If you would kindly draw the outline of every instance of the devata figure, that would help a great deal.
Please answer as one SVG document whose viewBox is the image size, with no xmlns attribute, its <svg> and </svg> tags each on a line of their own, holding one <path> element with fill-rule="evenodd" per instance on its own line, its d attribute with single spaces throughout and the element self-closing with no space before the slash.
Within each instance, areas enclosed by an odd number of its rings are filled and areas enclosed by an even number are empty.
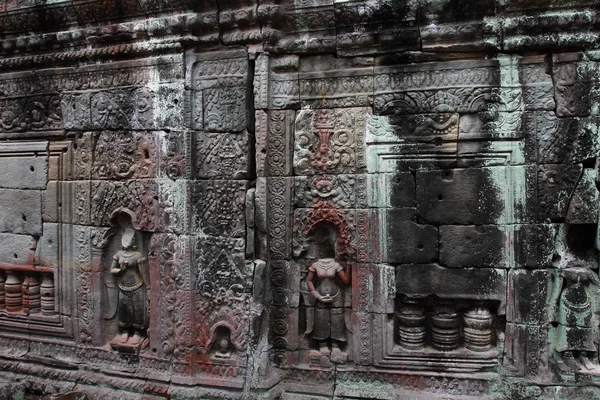
<svg viewBox="0 0 600 400">
<path fill-rule="evenodd" d="M 347 340 L 346 335 L 346 328 L 343 289 L 340 284 L 349 285 L 351 279 L 350 270 L 345 270 L 334 258 L 325 258 L 317 261 L 309 267 L 306 281 L 309 291 L 316 301 L 314 312 L 314 323 L 312 329 L 312 338 L 318 342 L 321 354 L 325 356 L 331 355 L 332 362 L 342 362 L 345 358 L 339 344 L 345 344 Z M 331 351 L 328 346 L 329 341 L 331 345 Z"/>
<path fill-rule="evenodd" d="M 597 322 L 594 316 L 596 309 L 595 295 L 592 291 L 598 289 L 598 276 L 588 268 L 577 265 L 563 270 L 555 288 L 555 297 L 558 296 L 555 312 L 554 319 L 558 324 L 555 329 L 554 342 L 555 357 L 557 357 L 561 367 L 570 371 L 592 374 L 598 374 L 599 370 L 597 359 Z"/>
<path fill-rule="evenodd" d="M 148 318 L 147 293 L 149 287 L 146 258 L 137 248 L 135 239 L 137 234 L 133 228 L 125 228 L 122 234 L 122 248 L 113 257 L 110 273 L 118 278 L 118 298 L 116 310 L 120 332 L 111 342 L 111 347 L 120 349 L 127 347 L 137 348 L 142 347 L 146 334 Z"/>
</svg>

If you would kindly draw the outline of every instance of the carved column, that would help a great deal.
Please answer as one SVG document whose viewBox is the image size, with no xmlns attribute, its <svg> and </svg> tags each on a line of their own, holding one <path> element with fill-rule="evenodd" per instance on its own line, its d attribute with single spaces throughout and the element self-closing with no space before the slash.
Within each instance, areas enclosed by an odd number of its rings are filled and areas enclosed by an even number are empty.
<svg viewBox="0 0 600 400">
<path fill-rule="evenodd" d="M 406 297 L 401 300 L 401 306 L 397 315 L 398 319 L 398 335 L 400 345 L 407 349 L 415 350 L 423 348 L 426 336 L 425 317 L 424 309 L 421 298 L 420 299 Z"/>
<path fill-rule="evenodd" d="M 39 280 L 39 275 L 35 273 L 29 276 L 29 284 L 27 288 L 28 293 L 29 297 L 29 313 L 39 313 L 41 309 L 40 278 Z"/>
<path fill-rule="evenodd" d="M 433 347 L 439 350 L 444 351 L 452 350 L 458 347 L 459 339 L 459 318 L 456 309 L 455 301 L 444 299 L 436 299 L 435 306 L 435 312 L 431 319 L 431 335 Z"/>
<path fill-rule="evenodd" d="M 23 297 L 22 288 L 22 282 L 20 277 L 15 272 L 11 271 L 6 271 L 5 291 L 6 293 L 5 301 L 6 305 L 6 310 L 11 313 L 21 312 L 22 308 Z"/>
<path fill-rule="evenodd" d="M 480 304 L 475 306 L 463 315 L 465 325 L 463 332 L 466 347 L 471 350 L 481 352 L 491 349 L 492 345 L 492 330 L 493 316 L 485 306 Z"/>
<path fill-rule="evenodd" d="M 41 308 L 42 314 L 47 315 L 53 315 L 55 312 L 55 290 L 53 277 L 51 273 L 44 273 L 42 277 L 41 287 L 40 291 L 41 299 Z"/>
<path fill-rule="evenodd" d="M 6 309 L 5 308 L 5 280 L 4 273 L 0 272 L 0 310 Z"/>
</svg>

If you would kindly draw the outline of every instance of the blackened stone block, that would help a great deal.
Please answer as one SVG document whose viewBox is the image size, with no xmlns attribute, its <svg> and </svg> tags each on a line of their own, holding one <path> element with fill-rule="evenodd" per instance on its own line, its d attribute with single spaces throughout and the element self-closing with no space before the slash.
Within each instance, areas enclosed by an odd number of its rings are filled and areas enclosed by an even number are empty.
<svg viewBox="0 0 600 400">
<path fill-rule="evenodd" d="M 550 274 L 548 270 L 510 270 L 508 277 L 507 316 L 507 321 L 516 323 L 535 324 L 543 324 L 548 321 L 547 304 L 547 300 L 549 289 L 549 278 Z"/>
<path fill-rule="evenodd" d="M 369 207 L 382 208 L 395 207 L 393 208 L 415 207 L 415 179 L 413 174 L 409 172 L 397 172 L 395 173 L 374 173 L 366 175 L 367 187 L 367 199 Z"/>
<path fill-rule="evenodd" d="M 561 222 L 565 219 L 571 196 L 582 172 L 582 165 L 567 165 L 553 164 L 551 165 L 540 165 L 538 168 L 538 178 L 537 182 L 538 192 L 538 222 L 544 222 L 548 221 L 555 222 Z"/>
<path fill-rule="evenodd" d="M 507 241 L 507 235 L 497 226 L 490 225 L 486 226 L 440 226 L 440 263 L 445 266 L 457 268 L 468 267 L 485 267 L 508 268 L 505 248 Z"/>
<path fill-rule="evenodd" d="M 595 176 L 595 171 L 592 169 L 584 169 L 583 174 L 571 198 L 566 218 L 566 222 L 570 224 L 596 224 L 598 220 L 598 205 L 600 200 L 598 190 L 596 187 Z"/>
<path fill-rule="evenodd" d="M 387 176 L 387 180 L 390 198 L 389 205 L 392 207 L 414 207 L 415 197 L 415 181 L 414 176 L 410 173 L 402 173 L 401 172 Z"/>
<path fill-rule="evenodd" d="M 598 119 L 593 117 L 585 118 L 558 118 L 553 111 L 540 111 L 538 112 L 525 114 L 526 125 L 535 131 L 537 143 L 537 157 L 538 163 L 565 163 L 569 164 L 581 162 L 594 157 L 598 152 L 599 145 L 598 134 Z"/>
<path fill-rule="evenodd" d="M 499 190 L 494 181 L 492 169 L 487 167 L 480 169 L 460 169 L 417 172 L 417 209 L 419 218 L 430 223 L 447 224 L 486 224 L 495 223 L 504 210 L 504 203 Z"/>
<path fill-rule="evenodd" d="M 484 268 L 478 269 L 454 269 L 441 267 L 437 264 L 399 265 L 396 270 L 396 287 L 397 293 L 424 296 L 432 294 L 445 298 L 495 300 L 501 303 L 497 313 L 501 315 L 505 314 L 506 284 L 507 274 L 505 270 Z"/>
<path fill-rule="evenodd" d="M 401 209 L 399 210 L 393 209 L 387 211 L 387 262 L 394 263 L 426 263 L 435 261 L 438 256 L 438 228 L 430 225 L 421 225 L 406 219 L 406 211 Z"/>
<path fill-rule="evenodd" d="M 557 231 L 557 225 L 547 224 L 539 224 L 535 225 L 525 225 L 515 226 L 514 239 L 515 263 L 517 267 L 526 267 L 539 268 L 550 267 L 552 264 L 552 258 L 554 251 L 554 244 Z"/>
<path fill-rule="evenodd" d="M 507 373 L 511 375 L 530 376 L 536 376 L 546 371 L 548 367 L 547 336 L 547 328 L 544 326 L 507 323 L 505 332 L 506 344 L 503 364 L 507 367 Z M 508 398 L 519 398 L 512 396 Z"/>
</svg>

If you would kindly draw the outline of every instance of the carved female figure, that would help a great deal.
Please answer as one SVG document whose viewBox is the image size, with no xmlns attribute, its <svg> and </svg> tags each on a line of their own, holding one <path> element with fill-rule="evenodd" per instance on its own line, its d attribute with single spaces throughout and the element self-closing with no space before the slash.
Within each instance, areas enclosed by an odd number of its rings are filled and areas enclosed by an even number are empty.
<svg viewBox="0 0 600 400">
<path fill-rule="evenodd" d="M 342 359 L 342 352 L 339 346 L 347 341 L 346 335 L 344 302 L 343 289 L 340 284 L 349 285 L 351 280 L 350 270 L 345 270 L 334 258 L 324 258 L 318 260 L 309 267 L 306 281 L 309 291 L 316 301 L 314 315 L 314 323 L 311 337 L 319 343 L 319 350 L 322 355 L 327 356 L 331 354 L 332 360 Z M 332 350 L 327 347 L 330 340 Z"/>
<path fill-rule="evenodd" d="M 562 274 L 557 293 L 559 293 L 555 317 L 557 324 L 554 348 L 565 365 L 574 371 L 587 370 L 594 373 L 598 368 L 596 360 L 597 348 L 595 342 L 597 323 L 594 318 L 595 307 L 592 296 L 589 291 L 593 286 L 598 284 L 598 278 L 590 269 L 580 266 L 566 268 Z"/>
<path fill-rule="evenodd" d="M 147 281 L 146 258 L 137 248 L 135 244 L 135 231 L 131 228 L 125 228 L 122 235 L 122 248 L 113 257 L 110 273 L 118 277 L 118 299 L 117 312 L 120 334 L 115 337 L 111 343 L 113 345 L 139 346 L 144 338 L 148 320 L 147 299 L 147 291 L 150 285 Z"/>
</svg>

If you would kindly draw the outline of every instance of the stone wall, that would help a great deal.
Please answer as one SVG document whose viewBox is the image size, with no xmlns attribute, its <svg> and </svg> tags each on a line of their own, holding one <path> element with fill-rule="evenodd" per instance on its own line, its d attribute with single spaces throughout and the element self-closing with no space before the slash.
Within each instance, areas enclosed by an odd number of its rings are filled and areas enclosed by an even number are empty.
<svg viewBox="0 0 600 400">
<path fill-rule="evenodd" d="M 0 8 L 0 398 L 65 394 L 118 399 L 332 399 L 529 399 L 600 398 L 600 316 L 598 209 L 599 102 L 597 98 L 600 69 L 598 6 L 597 1 L 527 0 L 384 0 L 188 1 L 2 0 Z"/>
</svg>

